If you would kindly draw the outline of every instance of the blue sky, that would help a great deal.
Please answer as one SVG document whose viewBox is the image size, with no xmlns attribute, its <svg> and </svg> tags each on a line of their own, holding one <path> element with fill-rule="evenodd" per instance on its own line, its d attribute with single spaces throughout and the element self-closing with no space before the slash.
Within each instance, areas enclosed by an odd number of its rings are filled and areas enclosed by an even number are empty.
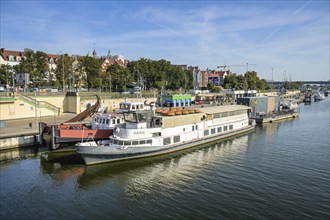
<svg viewBox="0 0 330 220">
<path fill-rule="evenodd" d="M 113 55 L 120 54 L 129 60 L 137 60 L 142 57 L 156 60 L 165 59 L 174 64 L 183 64 L 198 66 L 202 69 L 216 69 L 220 65 L 230 66 L 231 71 L 242 74 L 247 70 L 246 63 L 250 64 L 248 69 L 257 71 L 259 77 L 265 79 L 284 80 L 329 80 L 330 76 L 329 69 L 329 1 L 306 0 L 284 1 L 107 1 L 30 1 L 1 0 L 1 47 L 10 50 L 22 50 L 26 48 L 53 54 L 63 53 L 85 55 L 95 48 L 98 56 L 106 55 L 109 49 Z"/>
</svg>

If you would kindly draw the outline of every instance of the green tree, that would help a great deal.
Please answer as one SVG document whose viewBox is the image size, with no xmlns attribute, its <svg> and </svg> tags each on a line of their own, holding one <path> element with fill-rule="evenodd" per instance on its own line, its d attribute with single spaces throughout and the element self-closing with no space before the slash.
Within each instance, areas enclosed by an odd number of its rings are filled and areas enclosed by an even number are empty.
<svg viewBox="0 0 330 220">
<path fill-rule="evenodd" d="M 100 61 L 95 59 L 95 58 L 87 56 L 85 56 L 82 63 L 84 70 L 86 74 L 87 86 L 88 89 L 95 88 L 101 88 L 102 84 L 102 79 L 101 75 L 102 75 L 101 69 L 101 65 Z"/>
<path fill-rule="evenodd" d="M 108 88 L 111 82 L 111 91 L 122 91 L 126 90 L 126 86 L 132 83 L 133 83 L 133 78 L 131 72 L 126 68 L 120 66 L 116 63 L 112 65 L 111 64 L 108 69 L 104 75 L 103 85 Z"/>
<path fill-rule="evenodd" d="M 244 76 L 246 80 L 248 85 L 248 89 L 250 90 L 254 90 L 258 89 L 258 84 L 260 80 L 255 71 L 250 71 L 246 72 Z"/>
<path fill-rule="evenodd" d="M 0 67 L 0 84 L 4 85 L 8 84 L 12 84 L 13 74 L 14 72 L 15 74 L 15 71 L 13 67 L 9 65 L 2 64 Z"/>
</svg>

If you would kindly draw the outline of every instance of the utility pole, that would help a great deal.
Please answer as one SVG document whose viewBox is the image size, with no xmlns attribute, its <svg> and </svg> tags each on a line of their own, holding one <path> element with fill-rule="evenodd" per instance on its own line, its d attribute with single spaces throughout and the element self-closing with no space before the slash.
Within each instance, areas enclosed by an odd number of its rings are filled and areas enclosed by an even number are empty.
<svg viewBox="0 0 330 220">
<path fill-rule="evenodd" d="M 62 53 L 62 51 L 59 52 L 61 52 L 62 60 L 62 91 L 64 92 L 65 83 L 64 82 L 64 57 Z"/>
<path fill-rule="evenodd" d="M 15 72 L 13 72 L 12 77 L 13 77 L 12 82 L 13 80 L 13 97 L 15 97 Z M 25 80 L 24 79 L 24 81 L 25 81 Z"/>
<path fill-rule="evenodd" d="M 111 93 L 111 74 L 110 72 L 109 79 L 109 89 L 110 91 L 109 92 Z"/>
<path fill-rule="evenodd" d="M 272 69 L 272 79 L 271 77 L 272 83 L 272 91 L 274 89 L 273 80 L 273 67 Z"/>
</svg>

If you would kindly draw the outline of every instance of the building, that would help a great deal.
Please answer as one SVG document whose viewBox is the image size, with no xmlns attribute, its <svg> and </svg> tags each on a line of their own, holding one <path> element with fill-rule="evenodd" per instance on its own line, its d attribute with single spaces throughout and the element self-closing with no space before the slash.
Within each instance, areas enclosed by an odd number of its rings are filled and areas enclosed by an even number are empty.
<svg viewBox="0 0 330 220">
<path fill-rule="evenodd" d="M 190 106 L 192 102 L 192 96 L 189 94 L 185 94 L 181 95 L 162 95 L 161 98 L 161 106 L 164 107 L 177 107 Z"/>
</svg>

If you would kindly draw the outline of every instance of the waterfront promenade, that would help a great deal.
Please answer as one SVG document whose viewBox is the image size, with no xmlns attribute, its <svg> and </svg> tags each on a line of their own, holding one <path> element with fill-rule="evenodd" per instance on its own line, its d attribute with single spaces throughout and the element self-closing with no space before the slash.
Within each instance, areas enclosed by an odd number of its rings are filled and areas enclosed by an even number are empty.
<svg viewBox="0 0 330 220">
<path fill-rule="evenodd" d="M 44 122 L 48 124 L 53 124 L 51 123 L 57 124 L 62 123 L 76 116 L 76 114 L 72 113 L 63 113 L 62 115 L 58 116 L 47 116 L 39 118 L 27 118 L 22 119 L 6 120 L 5 123 L 5 127 L 1 128 L 0 129 L 0 138 L 3 138 L 17 136 L 31 134 L 37 134 L 39 133 L 39 129 L 35 123 Z M 32 125 L 31 127 L 29 126 Z"/>
</svg>

